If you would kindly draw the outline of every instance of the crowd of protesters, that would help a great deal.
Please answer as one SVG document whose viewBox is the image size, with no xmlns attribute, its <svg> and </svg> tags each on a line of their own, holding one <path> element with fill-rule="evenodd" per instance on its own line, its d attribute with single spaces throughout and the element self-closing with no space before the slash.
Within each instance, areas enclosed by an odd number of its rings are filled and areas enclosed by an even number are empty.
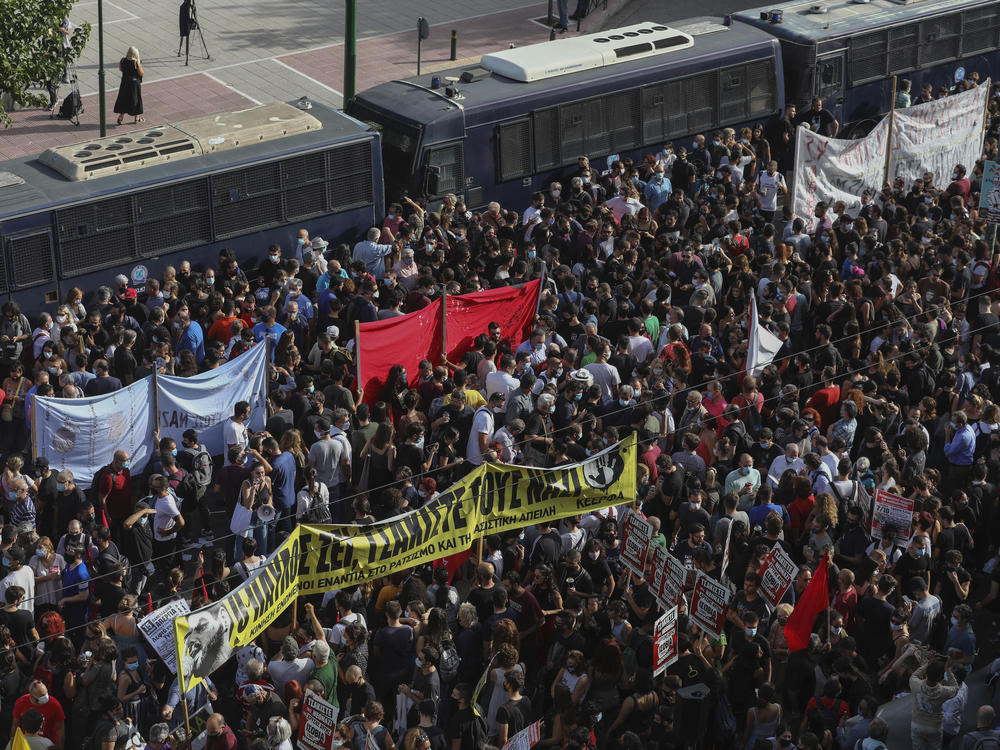
<svg viewBox="0 0 1000 750">
<path fill-rule="evenodd" d="M 0 737 L 19 726 L 32 750 L 120 750 L 124 747 L 289 750 L 299 742 L 307 690 L 332 703 L 340 717 L 335 740 L 355 749 L 476 750 L 502 744 L 539 718 L 542 748 L 735 748 L 879 750 L 890 736 L 919 748 L 996 748 L 995 711 L 983 705 L 974 724 L 964 722 L 971 670 L 989 661 L 1000 603 L 997 494 L 1000 469 L 1000 278 L 989 227 L 976 215 L 984 163 L 956 166 L 944 191 L 931 186 L 937 175 L 863 194 L 860 214 L 820 203 L 813 218 L 790 214 L 781 170 L 798 119 L 790 112 L 759 128 L 724 130 L 601 170 L 582 156 L 561 180 L 519 204 L 472 212 L 454 195 L 433 206 L 406 198 L 356 245 L 335 247 L 301 229 L 295 247 L 272 246 L 251 274 L 227 250 L 206 270 L 181 263 L 137 291 L 121 276 L 90 295 L 74 288 L 60 306 L 30 322 L 12 301 L 1 306 L 3 551 L 0 596 Z M 653 538 L 690 569 L 721 580 L 734 590 L 721 635 L 700 631 L 681 604 L 677 661 L 654 679 L 651 628 L 661 612 L 645 580 L 625 572 L 618 557 L 622 506 L 492 537 L 457 571 L 428 565 L 300 600 L 199 686 L 182 696 L 174 676 L 137 629 L 141 617 L 177 598 L 196 608 L 221 598 L 254 573 L 297 522 L 370 524 L 419 507 L 484 461 L 551 467 L 581 461 L 634 431 L 639 441 L 637 505 L 655 527 Z M 238 402 L 225 426 L 226 455 L 213 462 L 194 429 L 162 440 L 146 468 L 117 450 L 84 491 L 70 472 L 29 457 L 34 397 L 72 398 L 110 393 L 154 371 L 185 376 L 215 368 L 266 337 L 271 341 L 266 429 L 250 431 L 251 404 Z M 381 393 L 364 395 L 353 383 L 353 325 L 419 310 L 442 293 L 457 294 L 544 278 L 538 314 L 527 341 L 509 341 L 491 324 L 459 362 L 422 362 L 416 374 L 394 366 Z M 790 651 L 783 627 L 824 557 L 832 596 L 805 649 Z M 773 610 L 759 591 L 761 561 L 778 544 L 800 567 L 783 601 Z M 915 500 L 912 526 L 869 532 L 870 503 L 879 489 Z M 757 375 L 746 372 L 749 301 L 783 346 Z M 911 723 L 888 726 L 879 708 L 901 693 L 914 693 Z M 983 159 L 997 155 L 996 132 L 989 132 Z M 708 689 L 693 703 L 685 689 L 700 683 Z"/>
</svg>

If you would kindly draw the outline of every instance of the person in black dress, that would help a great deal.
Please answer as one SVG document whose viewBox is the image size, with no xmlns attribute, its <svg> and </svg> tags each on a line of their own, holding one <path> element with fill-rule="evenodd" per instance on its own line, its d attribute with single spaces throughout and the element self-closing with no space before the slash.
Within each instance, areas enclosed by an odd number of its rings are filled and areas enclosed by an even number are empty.
<svg viewBox="0 0 1000 750">
<path fill-rule="evenodd" d="M 121 125 L 126 114 L 133 116 L 136 124 L 144 121 L 141 88 L 143 70 L 138 49 L 132 45 L 128 50 L 126 56 L 120 60 L 120 69 L 122 73 L 122 79 L 113 112 L 120 114 L 116 124 Z"/>
</svg>

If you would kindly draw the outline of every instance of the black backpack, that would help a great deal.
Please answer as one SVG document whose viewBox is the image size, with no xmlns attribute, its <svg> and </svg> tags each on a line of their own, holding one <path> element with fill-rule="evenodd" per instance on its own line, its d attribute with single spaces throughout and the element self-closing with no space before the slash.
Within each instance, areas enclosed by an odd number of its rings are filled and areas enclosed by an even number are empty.
<svg viewBox="0 0 1000 750">
<path fill-rule="evenodd" d="M 1000 734 L 995 730 L 987 730 L 980 736 L 975 738 L 975 742 L 972 746 L 971 750 L 1000 750 Z M 970 733 L 970 738 L 975 734 L 979 732 Z"/>
<path fill-rule="evenodd" d="M 312 503 L 309 509 L 302 515 L 302 522 L 308 524 L 328 524 L 332 523 L 332 517 L 328 503 L 322 501 L 319 495 L 311 493 Z"/>
<path fill-rule="evenodd" d="M 204 488 L 210 486 L 212 482 L 214 466 L 211 454 L 206 450 L 204 446 L 198 445 L 184 450 L 186 467 L 189 473 L 193 475 L 199 487 Z"/>
<path fill-rule="evenodd" d="M 60 106 L 59 113 L 60 117 L 74 121 L 77 125 L 79 116 L 84 111 L 80 94 L 78 90 L 74 89 L 70 94 L 66 96 Z"/>
<path fill-rule="evenodd" d="M 743 453 L 749 453 L 754 445 L 754 442 L 745 425 L 741 422 L 737 421 L 726 426 L 723 435 L 729 438 L 736 450 L 736 455 Z"/>
</svg>

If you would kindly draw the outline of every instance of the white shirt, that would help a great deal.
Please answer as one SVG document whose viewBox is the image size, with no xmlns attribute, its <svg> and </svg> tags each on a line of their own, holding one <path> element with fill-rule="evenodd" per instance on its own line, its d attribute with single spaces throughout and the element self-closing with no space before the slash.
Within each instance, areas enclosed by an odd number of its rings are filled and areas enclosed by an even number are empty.
<svg viewBox="0 0 1000 750">
<path fill-rule="evenodd" d="M 776 488 L 783 473 L 789 469 L 793 469 L 797 474 L 805 468 L 804 463 L 801 457 L 789 462 L 783 453 L 773 460 L 771 465 L 768 471 L 767 482 Z"/>
<path fill-rule="evenodd" d="M 0 601 L 6 602 L 5 595 L 8 588 L 14 585 L 24 588 L 24 598 L 18 609 L 34 614 L 35 600 L 35 577 L 34 572 L 27 564 L 23 564 L 18 570 L 10 572 L 0 583 Z"/>
<path fill-rule="evenodd" d="M 628 350 L 630 354 L 636 357 L 637 361 L 641 363 L 646 361 L 653 352 L 653 346 L 651 342 L 647 337 L 641 336 L 630 336 L 629 341 Z"/>
<path fill-rule="evenodd" d="M 951 698 L 945 701 L 942 705 L 942 722 L 941 726 L 944 733 L 952 735 L 958 735 L 962 727 L 962 720 L 968 696 L 968 685 L 964 681 L 959 687 L 957 693 Z"/>
<path fill-rule="evenodd" d="M 311 658 L 297 658 L 291 661 L 273 660 L 268 663 L 268 672 L 278 695 L 283 695 L 286 684 L 294 679 L 302 686 L 316 667 Z"/>
<path fill-rule="evenodd" d="M 302 516 L 314 506 L 314 501 L 312 495 L 307 488 L 303 488 L 297 493 L 296 520 L 301 520 Z M 329 492 L 327 486 L 321 482 L 317 482 L 319 500 L 318 505 L 329 504 Z"/>
<path fill-rule="evenodd" d="M 595 384 L 601 386 L 602 398 L 602 402 L 606 403 L 614 400 L 617 396 L 617 389 L 620 382 L 620 377 L 617 369 L 605 363 L 599 362 L 594 362 L 587 365 L 583 368 L 591 374 Z"/>
<path fill-rule="evenodd" d="M 338 621 L 333 627 L 326 630 L 326 640 L 334 645 L 340 645 L 343 640 L 343 635 L 348 625 L 356 623 L 367 629 L 366 621 L 363 615 L 352 611 L 351 613 Z"/>
<path fill-rule="evenodd" d="M 832 452 L 827 452 L 826 454 L 821 456 L 821 461 L 830 469 L 831 477 L 836 476 L 837 472 L 837 466 L 840 460 L 836 454 Z"/>
<path fill-rule="evenodd" d="M 228 456 L 228 447 L 231 445 L 238 445 L 241 449 L 245 449 L 248 444 L 248 428 L 242 423 L 229 419 L 224 424 L 223 433 L 224 431 L 225 461 L 225 465 L 231 465 Z"/>
<path fill-rule="evenodd" d="M 475 411 L 466 451 L 466 460 L 478 467 L 483 461 L 483 453 L 479 447 L 479 436 L 485 434 L 488 445 L 494 434 L 495 426 L 494 416 L 488 406 L 481 406 Z"/>
<path fill-rule="evenodd" d="M 339 484 L 345 482 L 347 479 L 342 463 L 345 459 L 350 464 L 352 453 L 352 449 L 345 432 L 337 427 L 333 426 L 330 431 L 330 435 L 332 439 L 340 448 L 340 454 L 334 467 L 334 474 L 332 484 Z"/>
<path fill-rule="evenodd" d="M 758 181 L 758 190 L 760 197 L 761 205 L 761 209 L 765 211 L 777 211 L 777 195 L 779 186 L 784 189 L 785 185 L 783 175 L 776 171 L 774 175 L 770 175 L 765 171 L 760 174 Z"/>
<path fill-rule="evenodd" d="M 502 461 L 506 463 L 511 463 L 514 459 L 516 455 L 515 445 L 516 441 L 506 425 L 495 432 L 492 439 L 500 445 L 499 455 Z"/>
<path fill-rule="evenodd" d="M 503 393 L 508 397 L 521 386 L 519 380 L 503 370 L 498 371 L 488 374 L 485 381 L 487 398 L 495 392 L 499 392 Z"/>
<path fill-rule="evenodd" d="M 176 499 L 171 490 L 165 497 L 155 497 L 154 534 L 155 541 L 167 541 L 175 539 L 177 535 L 176 527 L 171 533 L 165 534 L 161 533 L 161 530 L 169 525 L 172 520 L 180 516 Z"/>
</svg>

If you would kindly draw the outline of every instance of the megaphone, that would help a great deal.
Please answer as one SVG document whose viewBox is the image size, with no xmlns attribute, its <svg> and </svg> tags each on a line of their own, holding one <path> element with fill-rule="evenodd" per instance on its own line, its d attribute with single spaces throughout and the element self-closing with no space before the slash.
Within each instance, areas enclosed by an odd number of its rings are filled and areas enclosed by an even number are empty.
<svg viewBox="0 0 1000 750">
<path fill-rule="evenodd" d="M 261 505 L 256 512 L 259 521 L 266 524 L 275 519 L 276 511 L 273 505 Z"/>
</svg>

